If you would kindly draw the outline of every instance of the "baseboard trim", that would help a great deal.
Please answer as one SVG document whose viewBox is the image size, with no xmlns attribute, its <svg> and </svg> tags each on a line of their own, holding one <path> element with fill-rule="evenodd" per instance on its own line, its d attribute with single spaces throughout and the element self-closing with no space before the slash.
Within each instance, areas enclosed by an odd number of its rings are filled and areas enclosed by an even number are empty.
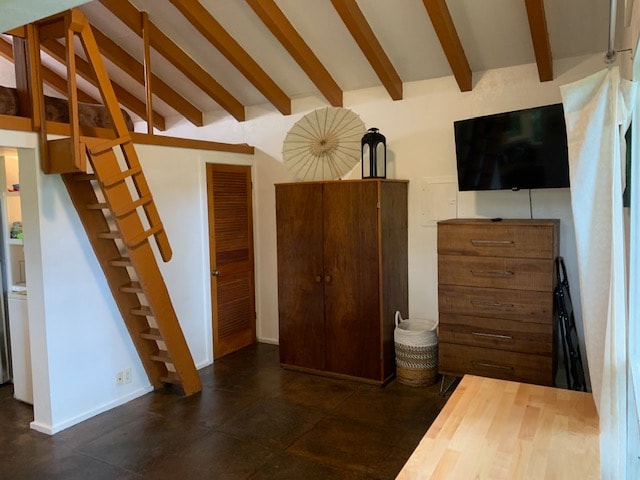
<svg viewBox="0 0 640 480">
<path fill-rule="evenodd" d="M 53 435 L 53 428 L 49 425 L 42 424 L 38 422 L 34 421 L 31 421 L 29 425 L 31 429 L 32 429 L 41 433 L 47 434 L 49 435 Z"/>
<path fill-rule="evenodd" d="M 275 345 L 279 345 L 279 341 L 278 339 L 264 338 L 262 337 L 257 339 L 259 343 L 263 343 Z"/>
<path fill-rule="evenodd" d="M 213 360 L 206 360 L 202 362 L 201 362 L 196 365 L 196 370 L 200 370 L 213 364 Z"/>
<path fill-rule="evenodd" d="M 30 428 L 39 432 L 50 435 L 54 435 L 59 432 L 106 411 L 110 410 L 129 402 L 143 395 L 153 391 L 153 385 L 149 385 L 131 392 L 113 401 L 107 403 L 97 408 L 76 416 L 63 422 L 53 425 L 46 425 L 36 421 L 30 422 Z"/>
</svg>

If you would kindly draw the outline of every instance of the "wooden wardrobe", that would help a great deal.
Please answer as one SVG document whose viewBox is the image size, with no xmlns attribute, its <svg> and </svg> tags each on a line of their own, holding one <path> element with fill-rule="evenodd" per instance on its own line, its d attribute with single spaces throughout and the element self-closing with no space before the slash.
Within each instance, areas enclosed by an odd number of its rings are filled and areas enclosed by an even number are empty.
<svg viewBox="0 0 640 480">
<path fill-rule="evenodd" d="M 323 373 L 332 376 L 344 376 L 381 384 L 389 380 L 395 373 L 393 336 L 395 311 L 399 310 L 406 318 L 408 306 L 407 207 L 407 181 L 373 179 L 366 180 L 292 183 L 276 185 L 277 243 L 280 359 L 284 367 Z"/>
</svg>

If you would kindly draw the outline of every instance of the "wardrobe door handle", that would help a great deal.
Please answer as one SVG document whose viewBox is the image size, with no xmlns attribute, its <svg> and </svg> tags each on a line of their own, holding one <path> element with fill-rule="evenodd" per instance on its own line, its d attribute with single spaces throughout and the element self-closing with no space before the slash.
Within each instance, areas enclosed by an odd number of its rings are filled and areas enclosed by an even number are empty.
<svg viewBox="0 0 640 480">
<path fill-rule="evenodd" d="M 325 283 L 331 283 L 332 279 L 331 275 L 325 275 L 325 279 L 324 277 Z"/>
<path fill-rule="evenodd" d="M 322 276 L 320 275 L 316 275 L 315 278 L 315 282 L 317 283 L 321 283 L 322 281 Z"/>
</svg>

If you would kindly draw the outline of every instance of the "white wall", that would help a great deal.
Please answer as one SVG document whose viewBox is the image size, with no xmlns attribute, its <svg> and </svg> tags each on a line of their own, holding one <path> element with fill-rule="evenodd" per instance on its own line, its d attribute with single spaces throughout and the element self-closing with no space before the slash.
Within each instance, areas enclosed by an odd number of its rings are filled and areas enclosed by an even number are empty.
<svg viewBox="0 0 640 480">
<path fill-rule="evenodd" d="M 26 264 L 29 292 L 29 314 L 34 382 L 34 420 L 31 427 L 46 433 L 54 433 L 150 391 L 150 384 L 91 247 L 60 176 L 41 174 L 37 152 L 37 135 L 0 131 L 0 145 L 26 147 L 19 149 Z M 212 352 L 205 163 L 212 162 L 251 165 L 253 156 L 247 155 L 142 145 L 136 148 L 174 253 L 170 263 L 159 263 L 175 309 L 196 364 L 199 368 L 212 362 Z M 120 386 L 116 385 L 116 372 L 132 367 L 132 383 Z"/>
<path fill-rule="evenodd" d="M 579 79 L 605 67 L 601 54 L 554 63 L 555 81 L 540 83 L 535 64 L 478 73 L 474 73 L 474 91 L 461 93 L 452 77 L 404 84 L 404 100 L 393 102 L 381 87 L 345 93 L 344 106 L 360 115 L 367 127 L 378 127 L 387 139 L 390 177 L 409 179 L 409 293 L 410 317 L 437 318 L 437 266 L 435 226 L 423 226 L 423 178 L 455 177 L 456 173 L 453 122 L 458 119 L 561 102 L 559 86 Z M 277 295 L 277 269 L 274 251 L 276 245 L 274 183 L 293 180 L 282 164 L 282 143 L 287 132 L 296 121 L 311 110 L 326 106 L 322 99 L 307 98 L 293 101 L 293 115 L 284 117 L 269 107 L 248 109 L 247 120 L 243 124 L 210 117 L 206 127 L 196 128 L 184 121 L 177 120 L 165 134 L 233 143 L 246 142 L 256 147 L 255 165 L 259 203 L 255 214 L 260 241 L 257 245 L 256 271 L 261 287 L 258 292 L 259 339 L 276 343 L 278 336 Z M 569 189 L 531 191 L 533 218 L 559 218 L 561 222 L 561 253 L 567 264 L 578 322 L 580 318 L 579 292 Z M 463 192 L 458 195 L 457 217 L 472 217 L 530 218 L 529 191 L 499 191 L 495 192 Z M 361 174 L 359 165 L 350 175 L 357 178 Z"/>
<path fill-rule="evenodd" d="M 251 166 L 254 160 L 251 155 L 215 152 L 143 145 L 137 145 L 136 149 L 173 251 L 173 256 L 170 262 L 165 263 L 160 260 L 159 265 L 193 357 L 198 369 L 213 362 L 212 339 L 208 215 L 206 180 L 206 163 L 220 163 Z M 160 257 L 156 251 L 156 259 Z"/>
</svg>

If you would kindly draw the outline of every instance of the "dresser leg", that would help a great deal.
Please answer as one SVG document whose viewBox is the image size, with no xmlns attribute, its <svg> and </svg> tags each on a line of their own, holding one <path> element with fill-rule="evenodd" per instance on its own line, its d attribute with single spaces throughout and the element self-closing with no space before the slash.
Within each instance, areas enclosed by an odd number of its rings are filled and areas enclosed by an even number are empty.
<svg viewBox="0 0 640 480">
<path fill-rule="evenodd" d="M 457 384 L 460 379 L 459 377 L 442 374 L 442 376 L 439 394 L 441 396 L 445 396 L 454 385 Z M 446 378 L 450 376 L 450 382 L 445 386 Z"/>
</svg>

